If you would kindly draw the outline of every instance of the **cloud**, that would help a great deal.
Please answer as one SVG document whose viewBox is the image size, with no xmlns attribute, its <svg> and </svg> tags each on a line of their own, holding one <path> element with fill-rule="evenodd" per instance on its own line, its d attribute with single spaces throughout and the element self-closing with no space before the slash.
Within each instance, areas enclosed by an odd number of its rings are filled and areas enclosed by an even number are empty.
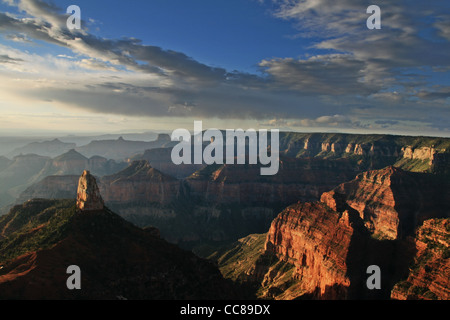
<svg viewBox="0 0 450 320">
<path fill-rule="evenodd" d="M 21 59 L 13 58 L 12 58 L 7 55 L 0 55 L 0 63 L 16 63 L 24 60 Z"/>
<path fill-rule="evenodd" d="M 326 0 L 313 0 L 291 1 L 280 1 L 279 10 L 275 13 L 277 17 L 295 22 L 301 35 L 314 35 L 319 37 L 314 47 L 320 49 L 332 50 L 352 54 L 354 59 L 365 62 L 365 74 L 373 74 L 373 79 L 386 80 L 392 83 L 399 68 L 423 66 L 446 66 L 450 65 L 447 53 L 450 49 L 449 41 L 441 41 L 448 36 L 448 15 L 450 8 L 438 0 L 430 0 L 426 4 L 419 1 L 410 2 L 402 0 L 387 0 L 380 3 L 382 30 L 369 30 L 366 26 L 366 20 L 369 16 L 365 10 L 373 2 L 356 0 L 343 0 L 331 3 Z M 441 37 L 440 39 L 424 34 L 425 30 L 435 30 Z M 443 17 L 436 22 L 432 17 Z"/>
<path fill-rule="evenodd" d="M 30 39 L 29 39 L 27 35 L 22 33 L 17 33 L 15 34 L 8 34 L 4 37 L 8 40 L 15 41 L 13 42 L 29 43 L 27 44 L 34 42 Z"/>
<path fill-rule="evenodd" d="M 448 105 L 448 90 L 443 83 L 440 88 L 432 87 L 434 72 L 423 72 L 424 68 L 446 72 L 450 71 L 448 14 L 441 1 L 431 0 L 432 6 L 416 1 L 413 6 L 402 0 L 387 0 L 380 4 L 382 11 L 382 30 L 367 30 L 366 25 L 368 1 L 346 0 L 332 2 L 324 0 L 284 0 L 270 1 L 276 6 L 275 17 L 290 21 L 297 27 L 299 39 L 307 37 L 312 44 L 309 55 L 266 59 L 255 62 L 260 68 L 260 73 L 250 74 L 207 65 L 183 53 L 146 44 L 135 38 L 106 39 L 94 35 L 87 29 L 71 31 L 66 28 L 67 13 L 54 5 L 42 0 L 2 0 L 18 9 L 22 14 L 0 13 L 0 30 L 8 40 L 25 42 L 39 40 L 71 50 L 68 55 L 38 55 L 0 47 L 0 61 L 3 73 L 0 78 L 6 84 L 11 76 L 21 80 L 22 86 L 8 86 L 8 90 L 30 100 L 49 101 L 98 113 L 129 116 L 192 117 L 231 119 L 257 119 L 266 124 L 293 127 L 327 127 L 362 128 L 366 126 L 404 126 L 409 121 L 420 119 L 431 113 L 439 114 L 446 120 L 449 115 L 443 111 Z M 427 120 L 425 125 L 443 128 L 442 122 L 437 117 Z"/>
<path fill-rule="evenodd" d="M 357 93 L 362 95 L 366 95 L 378 91 L 380 88 L 376 86 L 371 86 L 364 81 L 365 75 L 363 69 L 366 67 L 364 62 L 356 59 L 352 56 L 347 54 L 331 54 L 327 55 L 318 55 L 307 59 L 297 60 L 292 58 L 265 60 L 260 63 L 261 67 L 274 78 L 275 84 L 300 92 L 333 95 L 340 95 Z"/>
<path fill-rule="evenodd" d="M 447 40 L 450 40 L 450 15 L 448 14 L 446 15 L 441 15 L 437 18 L 439 19 L 434 25 L 438 31 L 439 36 Z"/>
<path fill-rule="evenodd" d="M 446 99 L 450 98 L 450 87 L 446 87 L 444 88 L 439 88 L 438 90 L 430 91 L 421 91 L 416 94 L 416 96 L 422 99 L 431 100 L 442 99 Z"/>
<path fill-rule="evenodd" d="M 183 77 L 187 79 L 205 82 L 213 80 L 224 80 L 226 72 L 224 69 L 211 67 L 198 62 L 182 53 L 170 50 L 165 50 L 159 47 L 142 44 L 141 40 L 133 38 L 116 40 L 100 38 L 88 33 L 84 30 L 72 31 L 66 28 L 67 15 L 59 13 L 61 9 L 44 1 L 38 0 L 20 0 L 17 5 L 19 9 L 33 17 L 19 19 L 0 12 L 0 31 L 19 31 L 32 37 L 69 48 L 75 52 L 94 59 L 121 64 L 132 70 L 151 73 L 166 74 Z"/>
</svg>

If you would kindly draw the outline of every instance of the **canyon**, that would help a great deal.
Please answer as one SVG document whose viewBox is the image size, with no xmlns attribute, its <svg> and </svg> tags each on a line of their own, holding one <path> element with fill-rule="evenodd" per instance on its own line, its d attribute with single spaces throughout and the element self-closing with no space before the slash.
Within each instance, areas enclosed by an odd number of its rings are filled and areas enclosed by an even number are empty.
<svg viewBox="0 0 450 320">
<path fill-rule="evenodd" d="M 0 175 L 10 177 L 9 194 L 17 195 L 14 201 L 16 206 L 38 199 L 76 199 L 80 174 L 86 170 L 97 182 L 99 188 L 86 194 L 98 194 L 107 209 L 117 213 L 124 220 L 171 243 L 217 263 L 223 276 L 239 286 L 248 295 L 266 299 L 448 299 L 448 252 L 450 199 L 449 176 L 450 170 L 449 139 L 439 138 L 365 135 L 280 133 L 280 152 L 279 173 L 273 176 L 260 176 L 260 165 L 201 164 L 176 166 L 170 161 L 172 146 L 158 146 L 133 155 L 121 162 L 96 156 L 89 158 L 74 149 L 54 158 L 36 155 L 18 156 L 12 160 L 0 158 Z M 369 290 L 366 285 L 368 265 L 380 266 L 381 274 L 381 290 Z"/>
</svg>

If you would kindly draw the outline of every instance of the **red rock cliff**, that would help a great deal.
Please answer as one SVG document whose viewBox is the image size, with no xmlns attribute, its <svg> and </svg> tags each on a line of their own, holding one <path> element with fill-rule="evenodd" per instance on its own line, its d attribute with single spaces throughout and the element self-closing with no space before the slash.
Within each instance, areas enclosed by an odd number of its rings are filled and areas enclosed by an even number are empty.
<svg viewBox="0 0 450 320">
<path fill-rule="evenodd" d="M 431 215 L 448 215 L 448 202 L 445 197 L 448 193 L 433 176 L 407 173 L 397 169 L 390 167 L 382 170 L 366 172 L 358 176 L 355 180 L 341 185 L 334 190 L 323 194 L 320 202 L 295 204 L 282 211 L 273 222 L 268 233 L 265 248 L 267 253 L 275 255 L 279 260 L 288 261 L 296 267 L 292 278 L 300 282 L 297 296 L 308 296 L 318 299 L 365 299 L 378 298 L 389 299 L 392 287 L 407 273 L 415 251 L 413 244 L 410 240 L 413 235 L 405 226 L 412 228 L 419 226 Z M 369 265 L 377 265 L 381 268 L 382 290 L 369 290 L 366 285 L 367 276 L 366 271 Z M 448 287 L 448 282 L 441 280 L 448 272 L 448 258 L 443 266 L 437 267 L 440 280 L 432 283 L 436 286 Z M 441 239 L 443 233 L 442 228 L 434 230 L 428 229 L 434 238 Z M 435 240 L 448 245 L 448 230 L 444 240 Z M 399 292 L 396 297 L 402 296 Z M 445 296 L 445 292 L 440 295 Z"/>
<path fill-rule="evenodd" d="M 286 259 L 295 265 L 295 278 L 301 282 L 301 288 L 299 292 L 314 293 L 316 297 L 331 299 L 346 298 L 350 281 L 347 275 L 347 267 L 346 260 L 354 230 L 349 221 L 348 212 L 340 214 L 327 208 L 323 203 L 311 203 L 297 204 L 289 207 L 280 214 L 272 224 L 267 236 L 266 245 L 266 251 L 273 253 L 282 259 Z"/>
<path fill-rule="evenodd" d="M 337 211 L 341 210 L 347 206 L 357 211 L 369 231 L 377 238 L 395 240 L 408 235 L 412 235 L 416 226 L 421 224 L 425 220 L 432 217 L 443 217 L 447 215 L 448 205 L 450 201 L 450 195 L 444 183 L 437 177 L 427 174 L 407 172 L 391 166 L 383 169 L 369 171 L 359 174 L 354 180 L 340 185 L 332 191 L 322 194 L 321 201 Z"/>
</svg>

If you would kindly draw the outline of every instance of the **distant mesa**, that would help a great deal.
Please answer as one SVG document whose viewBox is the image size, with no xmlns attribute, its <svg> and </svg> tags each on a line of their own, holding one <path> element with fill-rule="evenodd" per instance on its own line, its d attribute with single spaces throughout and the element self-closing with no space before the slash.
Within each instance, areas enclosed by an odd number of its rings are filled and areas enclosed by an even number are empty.
<svg viewBox="0 0 450 320">
<path fill-rule="evenodd" d="M 77 209 L 84 211 L 95 211 L 104 209 L 104 203 L 99 190 L 95 177 L 91 175 L 89 171 L 85 170 L 79 180 L 77 192 Z"/>
</svg>

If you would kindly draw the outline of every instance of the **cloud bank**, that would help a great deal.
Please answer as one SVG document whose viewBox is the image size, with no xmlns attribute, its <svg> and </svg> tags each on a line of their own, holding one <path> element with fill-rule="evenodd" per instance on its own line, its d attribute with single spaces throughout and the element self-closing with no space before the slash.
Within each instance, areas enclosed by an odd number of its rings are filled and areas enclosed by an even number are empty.
<svg viewBox="0 0 450 320">
<path fill-rule="evenodd" d="M 235 119 L 256 119 L 266 124 L 281 124 L 290 128 L 326 126 L 359 129 L 381 129 L 396 127 L 402 130 L 420 129 L 447 131 L 450 118 L 450 82 L 436 75 L 448 74 L 450 67 L 448 56 L 450 49 L 450 10 L 445 1 L 433 0 L 426 2 L 419 1 L 385 0 L 380 4 L 382 11 L 382 29 L 374 31 L 366 28 L 366 9 L 372 2 L 355 0 L 330 1 L 324 0 L 275 1 L 274 17 L 290 21 L 297 31 L 297 38 L 312 38 L 311 55 L 300 57 L 270 58 L 257 62 L 261 72 L 252 74 L 206 65 L 183 53 L 145 44 L 136 38 L 107 39 L 96 36 L 87 29 L 72 31 L 66 28 L 67 15 L 61 8 L 42 0 L 2 0 L 21 14 L 0 13 L 0 31 L 8 41 L 27 45 L 42 42 L 68 49 L 74 54 L 69 56 L 40 55 L 16 49 L 11 45 L 0 45 L 1 80 L 5 82 L 12 77 L 30 85 L 8 86 L 9 90 L 24 98 L 51 101 L 97 113 L 133 116 L 164 117 L 185 117 Z"/>
</svg>

